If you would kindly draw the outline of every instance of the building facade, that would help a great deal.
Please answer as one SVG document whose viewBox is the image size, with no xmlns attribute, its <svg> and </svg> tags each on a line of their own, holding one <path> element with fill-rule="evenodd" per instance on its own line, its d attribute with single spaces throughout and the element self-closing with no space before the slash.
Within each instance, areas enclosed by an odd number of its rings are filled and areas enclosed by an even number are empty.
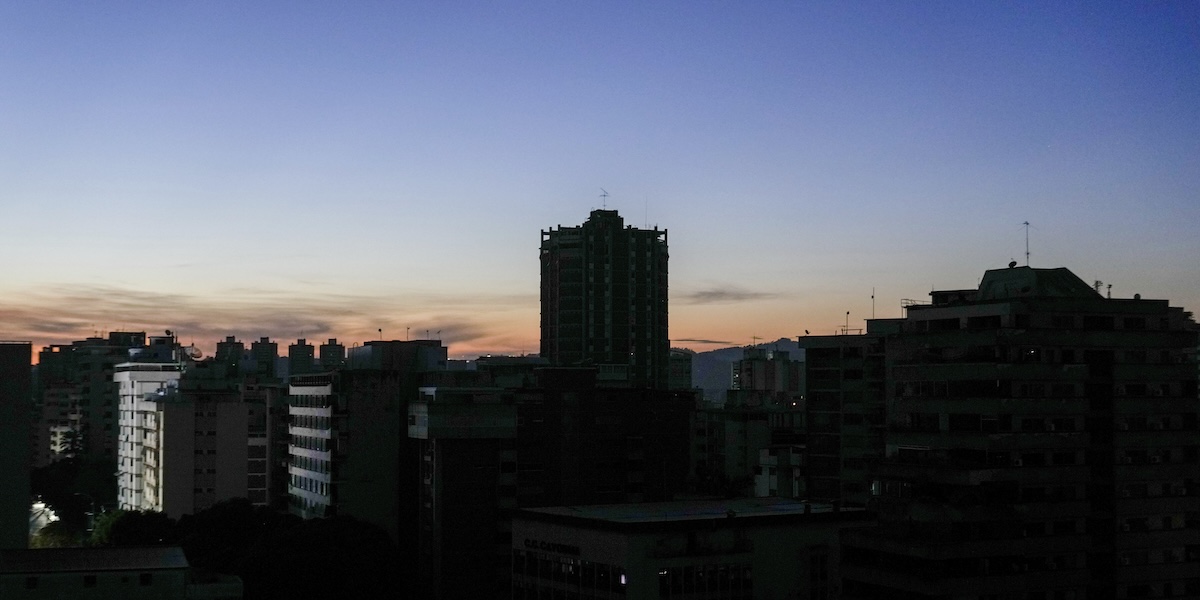
<svg viewBox="0 0 1200 600">
<path fill-rule="evenodd" d="M 758 600 L 793 598 L 820 600 L 837 599 L 839 532 L 868 523 L 869 515 L 862 510 L 840 511 L 831 505 L 811 504 L 782 499 L 742 499 L 615 505 L 564 506 L 516 511 L 512 527 L 512 598 L 516 600 L 555 598 L 586 600 L 619 599 Z"/>
<path fill-rule="evenodd" d="M 469 385 L 424 387 L 421 399 L 409 406 L 408 436 L 419 444 L 421 469 L 420 526 L 419 541 L 423 598 L 509 598 L 510 536 L 509 511 L 515 508 L 578 503 L 640 502 L 669 499 L 686 487 L 688 414 L 695 401 L 691 391 L 637 389 L 605 387 L 595 368 L 557 368 L 527 369 L 535 374 L 531 383 L 509 388 L 490 377 L 481 377 Z"/>
<path fill-rule="evenodd" d="M 117 460 L 118 508 L 128 510 L 141 510 L 161 502 L 161 480 L 158 474 L 162 458 L 159 454 L 158 417 L 159 404 L 155 401 L 176 394 L 183 365 L 177 361 L 157 362 L 127 362 L 117 365 L 113 378 L 118 387 L 120 402 L 120 419 L 119 450 Z"/>
<path fill-rule="evenodd" d="M 669 379 L 667 231 L 638 229 L 627 225 L 615 210 L 594 210 L 582 226 L 543 230 L 541 234 L 541 355 L 557 366 L 598 366 L 603 376 L 624 381 L 635 387 L 667 388 Z"/>
<path fill-rule="evenodd" d="M 407 528 L 415 528 L 417 463 L 406 435 L 407 404 L 417 397 L 418 373 L 445 370 L 447 349 L 434 339 L 409 341 L 369 342 L 350 351 L 345 368 L 326 373 L 292 376 L 289 386 L 289 445 L 288 488 L 290 512 L 304 518 L 349 515 L 381 526 L 397 541 L 404 527 L 406 539 L 413 536 Z"/>
<path fill-rule="evenodd" d="M 197 573 L 191 570 L 181 547 L 123 547 L 59 548 L 28 550 L 0 550 L 0 598 L 15 600 L 55 600 L 65 598 L 85 600 L 106 600 L 117 598 L 128 600 L 175 600 L 194 599 L 217 600 L 240 600 L 243 596 L 243 584 L 236 576 Z"/>
<path fill-rule="evenodd" d="M 910 306 L 898 332 L 885 338 L 887 429 L 884 457 L 868 469 L 881 524 L 843 536 L 843 596 L 852 599 L 1087 599 L 1200 597 L 1200 458 L 1197 371 L 1192 352 L 1198 340 L 1191 314 L 1160 300 L 1105 298 L 1066 269 L 1011 268 L 987 271 L 977 289 L 932 292 L 932 303 Z"/>
<path fill-rule="evenodd" d="M 277 409 L 282 403 L 279 388 L 246 386 L 218 360 L 186 365 L 176 381 L 168 381 L 162 388 L 126 404 L 133 413 L 125 426 L 131 429 L 126 462 L 131 472 L 122 474 L 122 480 L 131 482 L 129 491 L 122 486 L 121 508 L 162 512 L 173 518 L 203 510 L 222 500 L 243 497 L 260 506 L 280 506 L 279 496 L 286 494 L 286 484 L 271 475 L 271 465 L 279 460 L 280 445 L 274 439 L 281 429 L 273 422 L 287 417 Z M 140 365 L 136 377 L 145 387 L 147 365 Z M 118 373 L 129 373 L 134 365 L 121 365 Z M 131 488 L 140 479 L 141 491 Z"/>
<path fill-rule="evenodd" d="M 119 417 L 119 394 L 113 376 L 115 365 L 130 361 L 130 354 L 146 347 L 148 338 L 144 332 L 113 332 L 104 337 L 93 337 L 68 344 L 47 346 L 39 352 L 35 402 L 34 460 L 36 466 L 43 466 L 68 455 L 108 462 L 116 461 L 118 451 Z M 58 433 L 59 441 L 67 444 L 55 446 L 54 432 Z"/>
<path fill-rule="evenodd" d="M 868 320 L 866 333 L 823 336 L 806 336 L 799 338 L 799 345 L 805 350 L 806 390 L 803 406 L 804 435 L 802 442 L 800 478 L 796 482 L 799 496 L 825 502 L 840 502 L 847 505 L 864 506 L 870 499 L 870 479 L 866 467 L 884 456 L 886 399 L 885 345 L 891 334 L 900 331 L 896 320 Z M 779 449 L 791 469 L 798 464 L 787 450 Z"/>
</svg>

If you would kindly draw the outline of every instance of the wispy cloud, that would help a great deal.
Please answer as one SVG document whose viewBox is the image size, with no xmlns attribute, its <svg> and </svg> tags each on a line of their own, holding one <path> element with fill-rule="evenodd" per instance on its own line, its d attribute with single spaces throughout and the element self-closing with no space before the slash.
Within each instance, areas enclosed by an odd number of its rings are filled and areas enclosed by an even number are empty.
<svg viewBox="0 0 1200 600">
<path fill-rule="evenodd" d="M 310 294 L 288 290 L 245 287 L 202 296 L 100 285 L 46 285 L 14 294 L 0 308 L 0 338 L 33 340 L 35 347 L 69 342 L 100 333 L 116 330 L 158 332 L 169 328 L 179 333 L 182 340 L 208 349 L 229 334 L 245 340 L 267 335 L 283 343 L 302 336 L 314 340 L 336 336 L 349 343 L 377 339 L 381 328 L 386 339 L 436 337 L 468 353 L 475 348 L 511 352 L 526 349 L 537 336 L 536 329 L 527 333 L 509 331 L 513 315 L 537 309 L 536 295 L 473 294 L 468 297 L 424 293 L 360 296 L 344 294 Z"/>
<path fill-rule="evenodd" d="M 719 287 L 712 287 L 682 294 L 679 300 L 686 304 L 722 304 L 746 302 L 769 299 L 777 297 L 777 293 L 744 289 L 736 286 L 723 286 Z"/>
<path fill-rule="evenodd" d="M 729 346 L 734 345 L 734 342 L 721 340 L 698 339 L 688 338 L 681 339 L 672 339 L 671 342 L 702 344 L 713 345 L 720 345 Z"/>
</svg>

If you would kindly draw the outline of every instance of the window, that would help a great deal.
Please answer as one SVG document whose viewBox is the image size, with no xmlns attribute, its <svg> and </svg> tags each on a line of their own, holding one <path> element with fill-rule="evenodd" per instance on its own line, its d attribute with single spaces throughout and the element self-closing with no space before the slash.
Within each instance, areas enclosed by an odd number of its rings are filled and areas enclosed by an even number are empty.
<svg viewBox="0 0 1200 600">
<path fill-rule="evenodd" d="M 1055 315 L 1051 317 L 1051 327 L 1058 329 L 1070 329 L 1075 327 L 1075 319 L 1073 315 Z"/>
<path fill-rule="evenodd" d="M 38 577 L 26 577 L 25 584 L 25 589 L 36 589 L 38 586 Z"/>
<path fill-rule="evenodd" d="M 148 586 L 152 584 L 152 573 L 141 573 L 139 576 L 139 585 L 144 586 Z"/>
<path fill-rule="evenodd" d="M 1146 320 L 1144 318 L 1134 317 L 1128 317 L 1123 320 L 1123 327 L 1126 329 L 1132 329 L 1143 330 L 1147 328 Z"/>
<path fill-rule="evenodd" d="M 96 575 L 85 575 L 83 579 L 84 579 L 84 587 L 91 588 L 96 586 Z"/>
</svg>

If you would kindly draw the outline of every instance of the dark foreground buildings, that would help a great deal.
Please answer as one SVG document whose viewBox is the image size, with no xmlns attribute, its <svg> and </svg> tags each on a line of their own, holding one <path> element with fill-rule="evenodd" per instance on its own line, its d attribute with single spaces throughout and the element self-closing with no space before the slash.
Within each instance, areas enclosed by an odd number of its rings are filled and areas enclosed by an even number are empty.
<svg viewBox="0 0 1200 600">
<path fill-rule="evenodd" d="M 0 549 L 22 549 L 28 546 L 28 526 L 30 506 L 30 416 L 32 409 L 32 383 L 31 370 L 32 348 L 30 342 L 0 342 Z"/>
<path fill-rule="evenodd" d="M 865 338 L 866 345 L 847 344 L 838 360 L 810 353 L 809 383 L 831 391 L 834 376 L 864 394 L 829 396 L 823 410 L 842 416 L 873 413 L 880 398 L 872 388 L 872 357 L 886 356 L 886 442 L 882 457 L 869 461 L 868 476 L 880 525 L 843 534 L 842 597 L 854 599 L 1092 600 L 1114 598 L 1200 597 L 1200 428 L 1195 357 L 1197 336 L 1191 315 L 1163 300 L 1106 299 L 1066 269 L 1013 268 L 987 271 L 978 289 L 933 292 L 931 304 L 909 306 L 906 318 L 891 324 L 897 331 Z M 844 438 L 849 427 L 831 418 L 827 435 Z M 837 369 L 837 373 L 814 376 L 813 367 Z M 827 340 L 814 340 L 809 347 L 831 347 Z M 846 447 L 844 439 L 829 448 Z"/>
<path fill-rule="evenodd" d="M 595 368 L 529 368 L 530 379 L 510 388 L 486 372 L 479 373 L 475 385 L 441 385 L 422 388 L 420 400 L 410 404 L 408 437 L 419 445 L 421 470 L 419 539 L 424 598 L 510 598 L 512 532 L 510 518 L 512 509 L 573 504 L 628 503 L 667 500 L 684 489 L 686 479 L 689 415 L 695 400 L 691 391 L 636 389 L 604 386 Z"/>
<path fill-rule="evenodd" d="M 289 441 L 288 488 L 290 513 L 306 518 L 348 515 L 379 525 L 401 544 L 414 537 L 416 468 L 415 454 L 406 438 L 407 404 L 417 396 L 419 372 L 445 370 L 447 349 L 434 339 L 409 341 L 373 341 L 352 349 L 344 367 L 329 372 L 291 376 L 289 388 Z"/>
<path fill-rule="evenodd" d="M 690 600 L 827 599 L 836 597 L 838 540 L 839 530 L 866 525 L 870 516 L 862 509 L 840 510 L 832 505 L 771 498 L 729 499 L 632 504 L 553 507 L 515 511 L 512 526 L 512 599 L 537 600 L 545 598 L 653 600 L 666 599 Z"/>
</svg>

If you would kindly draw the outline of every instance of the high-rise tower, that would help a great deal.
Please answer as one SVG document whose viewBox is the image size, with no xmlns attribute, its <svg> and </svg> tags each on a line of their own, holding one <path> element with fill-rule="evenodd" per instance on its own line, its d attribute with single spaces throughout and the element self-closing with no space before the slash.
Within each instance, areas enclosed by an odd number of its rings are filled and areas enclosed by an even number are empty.
<svg viewBox="0 0 1200 600">
<path fill-rule="evenodd" d="M 667 387 L 669 350 L 668 323 L 667 230 L 627 227 L 616 210 L 593 210 L 585 224 L 575 227 L 561 227 L 541 231 L 541 355 L 557 366 L 597 366 L 601 380 L 625 380 L 632 386 L 662 388 Z"/>
</svg>

